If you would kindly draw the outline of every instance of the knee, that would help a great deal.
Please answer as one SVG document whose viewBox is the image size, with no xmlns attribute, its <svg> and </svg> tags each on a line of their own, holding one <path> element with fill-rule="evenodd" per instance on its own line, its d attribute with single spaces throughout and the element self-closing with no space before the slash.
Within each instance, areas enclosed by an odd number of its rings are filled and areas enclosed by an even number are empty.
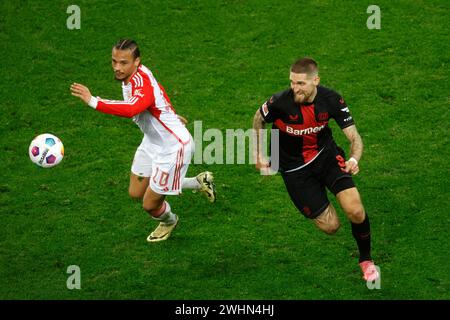
<svg viewBox="0 0 450 320">
<path fill-rule="evenodd" d="M 351 222 L 358 224 L 362 223 L 364 221 L 365 217 L 365 212 L 363 207 L 362 206 L 358 206 L 347 212 L 347 215 Z"/>
<path fill-rule="evenodd" d="M 336 233 L 340 227 L 340 225 L 339 221 L 335 221 L 333 222 L 321 227 L 322 231 L 323 231 L 327 234 L 331 235 Z"/>
<path fill-rule="evenodd" d="M 128 192 L 130 197 L 135 200 L 139 200 L 143 198 L 143 194 L 142 194 L 136 190 L 131 188 L 129 188 Z"/>
<path fill-rule="evenodd" d="M 339 218 L 338 217 L 334 208 L 330 203 L 327 208 L 317 217 L 315 219 L 315 223 L 316 225 L 319 229 L 327 234 L 333 234 L 337 232 L 340 226 Z"/>
</svg>

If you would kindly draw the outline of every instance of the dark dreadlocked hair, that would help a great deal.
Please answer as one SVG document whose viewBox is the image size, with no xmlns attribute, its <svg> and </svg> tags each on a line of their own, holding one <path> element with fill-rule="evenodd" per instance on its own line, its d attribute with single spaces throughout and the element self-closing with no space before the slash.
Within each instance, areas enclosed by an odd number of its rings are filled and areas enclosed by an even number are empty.
<svg viewBox="0 0 450 320">
<path fill-rule="evenodd" d="M 129 39 L 120 39 L 114 46 L 113 48 L 115 48 L 119 50 L 123 50 L 130 49 L 132 53 L 133 59 L 140 57 L 140 51 L 138 45 L 135 40 Z"/>
</svg>

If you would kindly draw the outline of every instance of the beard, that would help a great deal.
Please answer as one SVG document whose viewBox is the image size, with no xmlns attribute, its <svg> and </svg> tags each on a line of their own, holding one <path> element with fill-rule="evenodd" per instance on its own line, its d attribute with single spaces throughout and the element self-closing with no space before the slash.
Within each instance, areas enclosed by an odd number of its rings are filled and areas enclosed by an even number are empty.
<svg viewBox="0 0 450 320">
<path fill-rule="evenodd" d="M 312 102 L 315 98 L 317 91 L 316 87 L 313 87 L 309 92 L 307 91 L 302 91 L 299 93 L 298 94 L 296 93 L 291 89 L 293 93 L 294 99 L 295 102 L 299 104 L 305 104 L 312 103 Z"/>
<path fill-rule="evenodd" d="M 304 93 L 298 94 L 294 93 L 294 99 L 296 103 L 303 103 L 307 101 L 311 95 L 306 95 L 306 93 Z"/>
</svg>

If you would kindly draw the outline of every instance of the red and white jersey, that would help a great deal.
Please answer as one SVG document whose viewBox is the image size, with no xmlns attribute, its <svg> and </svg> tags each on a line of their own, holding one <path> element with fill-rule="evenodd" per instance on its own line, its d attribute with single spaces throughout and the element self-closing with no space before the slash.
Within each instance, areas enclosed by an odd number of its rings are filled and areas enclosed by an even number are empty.
<svg viewBox="0 0 450 320">
<path fill-rule="evenodd" d="M 149 139 L 152 144 L 164 151 L 169 151 L 174 144 L 178 145 L 177 141 L 184 145 L 189 142 L 191 135 L 182 122 L 178 118 L 164 89 L 157 81 L 150 70 L 146 66 L 140 65 L 127 84 L 122 83 L 122 88 L 124 101 L 107 100 L 99 98 L 96 109 L 101 112 L 134 119 L 132 120 L 138 125 L 141 130 Z"/>
</svg>

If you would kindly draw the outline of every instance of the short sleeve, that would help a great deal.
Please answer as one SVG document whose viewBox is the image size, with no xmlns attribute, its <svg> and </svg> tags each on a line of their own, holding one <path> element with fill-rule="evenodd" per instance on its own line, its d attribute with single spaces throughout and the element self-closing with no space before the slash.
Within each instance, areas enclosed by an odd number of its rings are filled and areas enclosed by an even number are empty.
<svg viewBox="0 0 450 320">
<path fill-rule="evenodd" d="M 330 98 L 331 110 L 330 114 L 335 120 L 341 129 L 343 129 L 349 126 L 354 125 L 354 121 L 350 113 L 350 111 L 347 105 L 342 96 L 335 94 Z"/>
<path fill-rule="evenodd" d="M 264 103 L 259 109 L 261 114 L 263 118 L 266 123 L 270 123 L 274 122 L 277 118 L 277 112 L 276 108 L 275 97 L 272 96 L 270 99 L 265 102 Z"/>
</svg>

